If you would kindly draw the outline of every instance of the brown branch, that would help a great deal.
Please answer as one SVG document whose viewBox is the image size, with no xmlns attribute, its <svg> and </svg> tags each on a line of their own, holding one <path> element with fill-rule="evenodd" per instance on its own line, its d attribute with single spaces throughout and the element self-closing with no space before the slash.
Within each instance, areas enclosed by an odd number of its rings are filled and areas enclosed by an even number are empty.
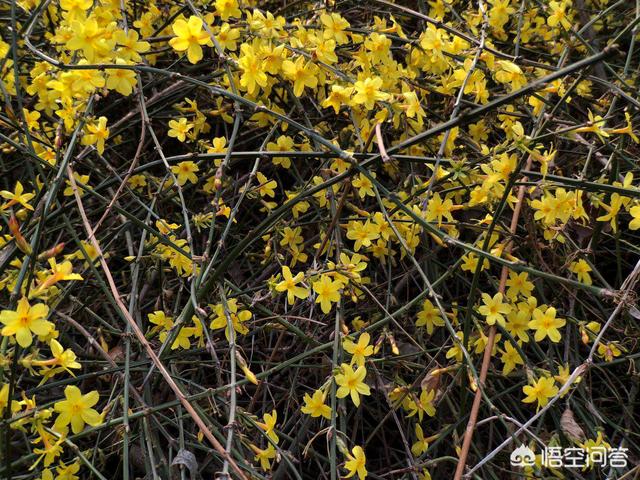
<svg viewBox="0 0 640 480">
<path fill-rule="evenodd" d="M 129 180 L 138 164 L 142 149 L 145 143 L 146 129 L 144 125 L 142 126 L 140 135 L 139 144 L 137 148 L 133 159 L 126 174 L 100 219 L 99 220 L 93 229 L 94 233 L 98 230 L 102 223 L 106 218 L 120 195 L 124 189 L 128 180 Z M 143 95 L 141 91 L 139 95 Z"/>
<path fill-rule="evenodd" d="M 375 129 L 376 139 L 382 160 L 386 164 L 390 159 L 385 147 L 381 131 L 381 124 L 376 122 Z"/>
<path fill-rule="evenodd" d="M 227 461 L 242 480 L 248 480 L 244 473 L 226 451 L 182 392 L 145 337 L 144 334 L 123 303 L 121 297 L 99 245 L 95 238 L 94 233 L 86 214 L 77 187 L 71 166 L 67 165 L 67 174 L 87 235 L 98 254 L 99 260 L 116 303 L 138 340 L 145 350 L 147 354 L 175 395 L 207 439 L 218 453 Z"/>
<path fill-rule="evenodd" d="M 487 343 L 485 347 L 479 377 L 479 381 L 472 406 L 464 437 L 454 478 L 454 480 L 460 480 L 463 474 L 473 435 L 477 421 L 478 414 L 482 398 L 482 391 L 486 380 L 496 336 L 496 325 L 490 327 Z M 518 190 L 517 199 L 511 219 L 510 230 L 511 236 L 515 235 L 526 189 L 526 185 L 521 185 Z M 501 274 L 498 292 L 504 293 L 509 271 L 508 266 L 503 266 L 501 270 Z M 504 250 L 504 255 L 510 254 L 513 246 L 512 237 L 508 240 Z M 524 170 L 530 170 L 534 159 L 529 155 L 526 165 Z M 527 182 L 528 178 L 524 177 L 522 182 Z"/>
<path fill-rule="evenodd" d="M 607 320 L 601 330 L 599 335 L 596 339 L 586 360 L 576 367 L 555 396 L 550 399 L 546 406 L 537 411 L 535 415 L 523 424 L 497 447 L 488 454 L 468 472 L 467 476 L 470 476 L 493 458 L 504 448 L 512 442 L 514 438 L 522 432 L 527 430 L 532 424 L 554 405 L 569 389 L 577 379 L 587 371 L 593 364 L 593 357 L 601 340 L 604 333 L 622 310 L 629 307 L 628 302 L 640 277 L 640 260 L 638 260 L 633 270 L 627 277 L 618 291 L 617 306 Z"/>
</svg>

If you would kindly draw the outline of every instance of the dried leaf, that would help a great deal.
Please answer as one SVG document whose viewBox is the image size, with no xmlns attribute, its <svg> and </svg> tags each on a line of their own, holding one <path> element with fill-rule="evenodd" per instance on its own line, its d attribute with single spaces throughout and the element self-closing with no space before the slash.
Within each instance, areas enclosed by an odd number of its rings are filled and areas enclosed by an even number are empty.
<svg viewBox="0 0 640 480">
<path fill-rule="evenodd" d="M 437 391 L 439 387 L 441 378 L 440 373 L 440 369 L 434 369 L 426 374 L 426 376 L 422 379 L 421 384 L 421 388 L 424 390 L 428 390 Z"/>
<path fill-rule="evenodd" d="M 199 477 L 198 467 L 197 462 L 195 455 L 191 452 L 184 449 L 180 449 L 172 462 L 172 466 L 182 465 L 186 466 L 189 471 L 191 480 L 194 480 Z"/>
<path fill-rule="evenodd" d="M 573 413 L 571 409 L 567 408 L 562 414 L 560 422 L 562 430 L 566 436 L 575 441 L 581 442 L 585 440 L 585 435 L 583 430 L 578 424 L 575 419 Z"/>
</svg>

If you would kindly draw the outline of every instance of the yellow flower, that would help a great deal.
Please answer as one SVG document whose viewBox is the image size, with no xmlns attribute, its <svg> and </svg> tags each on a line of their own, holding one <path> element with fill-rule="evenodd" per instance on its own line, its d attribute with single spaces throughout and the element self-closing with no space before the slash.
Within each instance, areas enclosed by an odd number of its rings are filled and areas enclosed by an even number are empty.
<svg viewBox="0 0 640 480">
<path fill-rule="evenodd" d="M 5 190 L 0 191 L 0 196 L 5 199 L 10 200 L 5 204 L 3 204 L 0 208 L 2 210 L 9 208 L 16 204 L 20 204 L 25 208 L 29 210 L 33 210 L 33 207 L 28 202 L 36 195 L 33 193 L 23 193 L 24 188 L 20 181 L 17 181 L 13 192 Z"/>
<path fill-rule="evenodd" d="M 428 335 L 432 334 L 436 326 L 444 326 L 445 322 L 441 315 L 440 311 L 436 308 L 430 300 L 426 299 L 423 304 L 422 309 L 417 316 L 416 327 L 425 326 L 427 331 Z"/>
<path fill-rule="evenodd" d="M 354 247 L 354 251 L 359 251 L 361 247 L 370 247 L 372 243 L 372 240 L 379 238 L 379 234 L 378 227 L 373 222 L 372 224 L 368 219 L 364 224 L 360 221 L 349 222 L 347 229 L 347 238 L 355 241 Z"/>
<path fill-rule="evenodd" d="M 556 309 L 553 307 L 549 307 L 543 312 L 540 308 L 536 308 L 533 312 L 533 320 L 530 321 L 528 325 L 531 329 L 535 330 L 535 341 L 539 342 L 548 336 L 551 341 L 555 343 L 559 342 L 561 338 L 561 335 L 558 329 L 562 327 L 566 324 L 566 320 L 560 318 L 556 318 Z"/>
<path fill-rule="evenodd" d="M 337 280 L 346 285 L 350 282 L 362 283 L 361 272 L 367 268 L 367 258 L 359 254 L 355 253 L 350 258 L 346 253 L 342 252 L 340 254 L 340 260 L 337 265 L 331 261 L 328 262 L 327 267 L 330 270 L 336 270 L 330 274 Z"/>
<path fill-rule="evenodd" d="M 293 89 L 295 97 L 301 97 L 305 87 L 315 88 L 317 85 L 319 68 L 312 62 L 310 61 L 305 62 L 304 57 L 300 56 L 293 62 L 289 60 L 285 60 L 282 65 L 282 69 L 285 76 L 295 84 Z"/>
<path fill-rule="evenodd" d="M 81 50 L 88 61 L 93 62 L 97 55 L 101 55 L 109 51 L 110 47 L 104 36 L 104 29 L 98 26 L 97 18 L 91 17 L 80 21 L 80 19 L 71 22 L 71 30 L 74 34 L 66 41 L 66 47 L 71 50 Z"/>
<path fill-rule="evenodd" d="M 343 363 L 341 366 L 341 372 L 335 376 L 336 383 L 339 387 L 336 392 L 336 396 L 339 398 L 343 398 L 350 395 L 353 402 L 356 407 L 360 405 L 360 394 L 365 395 L 370 395 L 370 388 L 364 382 L 367 372 L 365 366 L 360 366 L 354 371 L 350 365 Z"/>
<path fill-rule="evenodd" d="M 510 0 L 490 0 L 491 7 L 489 10 L 489 25 L 495 29 L 497 33 L 504 32 L 504 26 L 515 12 L 514 8 L 510 6 Z M 506 39 L 506 34 L 504 38 Z"/>
<path fill-rule="evenodd" d="M 366 176 L 360 173 L 351 181 L 353 187 L 358 189 L 358 193 L 360 198 L 364 200 L 365 197 L 368 196 L 374 197 L 373 184 L 371 180 Z M 375 177 L 375 173 L 370 174 Z"/>
<path fill-rule="evenodd" d="M 442 199 L 439 193 L 434 193 L 429 200 L 426 212 L 426 221 L 431 222 L 437 220 L 439 228 L 444 218 L 449 222 L 453 222 L 452 212 L 461 209 L 462 205 L 454 205 L 452 200 L 448 198 Z"/>
<path fill-rule="evenodd" d="M 97 89 L 105 86 L 105 81 L 103 75 L 100 71 L 93 69 L 83 69 L 72 73 L 73 79 L 71 86 L 72 91 L 76 93 L 90 93 Z M 86 64 L 85 59 L 78 62 L 80 66 Z"/>
<path fill-rule="evenodd" d="M 521 365 L 525 363 L 524 362 L 518 351 L 511 343 L 507 341 L 504 345 L 504 351 L 502 353 L 501 360 L 504 364 L 502 373 L 506 376 L 519 364 Z"/>
<path fill-rule="evenodd" d="M 422 118 L 426 116 L 425 112 L 421 105 L 416 92 L 412 91 L 408 91 L 403 93 L 402 95 L 406 103 L 403 104 L 402 107 L 405 111 L 407 118 L 413 118 L 417 117 L 420 123 L 422 122 Z"/>
<path fill-rule="evenodd" d="M 446 32 L 432 24 L 429 24 L 421 37 L 420 44 L 423 49 L 428 52 L 430 58 L 429 63 L 435 63 L 444 59 L 442 50 L 445 45 L 446 36 Z"/>
<path fill-rule="evenodd" d="M 241 18 L 242 14 L 240 9 L 239 9 L 237 0 L 215 0 L 215 8 L 216 12 L 222 20 L 227 20 L 231 17 Z"/>
<path fill-rule="evenodd" d="M 263 416 L 263 423 L 259 422 L 258 421 L 258 425 L 263 429 L 265 433 L 274 443 L 278 443 L 279 438 L 275 430 L 277 419 L 277 411 L 273 409 L 270 414 L 266 412 Z"/>
<path fill-rule="evenodd" d="M 65 261 L 58 265 L 55 258 L 49 258 L 48 261 L 52 272 L 31 292 L 30 297 L 37 297 L 48 290 L 52 286 L 61 281 L 79 280 L 83 280 L 83 277 L 79 274 L 72 272 L 73 266 L 70 261 Z"/>
<path fill-rule="evenodd" d="M 99 400 L 99 394 L 95 390 L 83 395 L 78 387 L 70 385 L 65 388 L 64 392 L 66 399 L 58 401 L 54 405 L 54 410 L 59 414 L 54 424 L 56 430 L 60 431 L 70 423 L 72 431 L 76 434 L 81 432 L 84 428 L 86 424 L 93 426 L 100 425 L 103 421 L 102 417 L 96 410 L 92 408 Z"/>
<path fill-rule="evenodd" d="M 421 473 L 418 474 L 418 479 L 421 480 L 432 480 L 432 479 L 431 475 L 427 469 L 423 469 Z"/>
<path fill-rule="evenodd" d="M 336 42 L 333 40 L 324 40 L 321 38 L 314 38 L 315 48 L 313 52 L 315 56 L 319 61 L 329 65 L 338 62 L 338 58 L 335 52 Z"/>
<path fill-rule="evenodd" d="M 384 63 L 389 58 L 389 54 L 392 41 L 386 35 L 373 32 L 368 35 L 365 39 L 364 45 L 368 53 L 369 59 L 374 63 Z"/>
<path fill-rule="evenodd" d="M 56 468 L 57 475 L 55 480 L 78 480 L 78 477 L 74 474 L 77 474 L 80 468 L 80 464 L 78 460 L 66 466 L 62 461 Z"/>
<path fill-rule="evenodd" d="M 260 45 L 259 50 L 259 55 L 262 59 L 264 71 L 273 75 L 279 74 L 282 68 L 282 64 L 286 57 L 287 53 L 284 48 L 284 44 L 276 46 L 270 42 L 265 42 Z"/>
<path fill-rule="evenodd" d="M 611 362 L 614 358 L 620 356 L 621 352 L 620 348 L 614 343 L 600 343 L 598 346 L 598 355 L 605 359 L 606 362 Z"/>
<path fill-rule="evenodd" d="M 304 273 L 300 272 L 294 276 L 292 274 L 288 266 L 283 266 L 282 270 L 283 280 L 275 286 L 276 291 L 281 292 L 287 291 L 287 300 L 289 305 L 293 305 L 295 302 L 295 297 L 302 299 L 308 298 L 309 293 L 308 289 L 297 285 L 299 283 L 304 279 Z"/>
<path fill-rule="evenodd" d="M 415 429 L 416 438 L 416 442 L 412 445 L 411 450 L 414 456 L 418 457 L 427 451 L 429 445 L 428 440 L 424 437 L 424 433 L 422 428 L 420 424 L 416 424 Z"/>
<path fill-rule="evenodd" d="M 93 6 L 93 0 L 60 0 L 60 7 L 64 10 L 68 11 L 71 18 L 77 18 L 78 15 L 82 15 Z"/>
<path fill-rule="evenodd" d="M 518 309 L 511 312 L 507 315 L 507 319 L 505 327 L 510 334 L 519 341 L 526 343 L 529 341 L 528 330 L 528 326 L 531 316 L 528 312 L 520 308 L 520 305 L 525 303 L 524 302 L 518 303 Z"/>
<path fill-rule="evenodd" d="M 636 143 L 640 143 L 640 139 L 638 137 L 633 131 L 631 122 L 631 118 L 629 112 L 625 111 L 625 117 L 627 125 L 621 128 L 609 130 L 608 134 L 609 133 L 618 134 L 626 134 L 630 136 L 632 140 Z"/>
<path fill-rule="evenodd" d="M 553 376 L 556 381 L 560 386 L 564 386 L 568 381 L 571 375 L 571 371 L 569 365 L 558 365 L 558 374 Z M 572 386 L 575 386 L 582 381 L 582 376 L 577 376 L 577 378 L 572 382 Z M 565 395 L 569 392 L 566 390 L 563 395 Z"/>
<path fill-rule="evenodd" d="M 72 368 L 77 369 L 81 368 L 81 364 L 76 361 L 76 356 L 74 352 L 70 349 L 64 349 L 60 343 L 56 339 L 52 339 L 50 343 L 51 352 L 55 360 L 54 364 L 64 369 L 73 375 L 73 373 L 68 369 Z"/>
<path fill-rule="evenodd" d="M 549 2 L 549 8 L 551 13 L 547 19 L 547 24 L 552 27 L 557 27 L 555 26 L 561 25 L 564 29 L 569 30 L 571 29 L 571 23 L 566 12 L 566 8 L 570 5 L 562 1 L 563 2 L 554 1 Z"/>
<path fill-rule="evenodd" d="M 104 152 L 104 147 L 105 141 L 109 136 L 109 130 L 106 126 L 107 122 L 107 118 L 103 116 L 99 117 L 97 122 L 91 122 L 86 125 L 87 134 L 86 132 L 81 141 L 85 145 L 95 145 L 98 152 L 101 156 Z"/>
<path fill-rule="evenodd" d="M 588 109 L 588 116 L 589 120 L 586 126 L 577 128 L 573 130 L 573 132 L 582 133 L 586 132 L 590 132 L 595 133 L 604 143 L 604 138 L 611 135 L 602 128 L 606 120 L 599 115 L 595 115 Z"/>
<path fill-rule="evenodd" d="M 267 38 L 272 37 L 278 37 L 286 22 L 285 18 L 281 16 L 275 17 L 271 12 L 267 11 L 265 16 L 260 10 L 253 10 L 253 12 L 246 12 L 247 22 L 253 32 L 260 32 L 260 35 Z"/>
<path fill-rule="evenodd" d="M 538 408 L 543 407 L 548 403 L 549 399 L 555 396 L 559 390 L 555 383 L 554 379 L 550 377 L 542 377 L 531 385 L 527 385 L 523 387 L 523 391 L 527 396 L 523 399 L 523 403 L 530 403 L 538 401 Z"/>
<path fill-rule="evenodd" d="M 30 346 L 32 342 L 32 334 L 43 336 L 47 336 L 53 328 L 53 324 L 45 319 L 48 314 L 49 310 L 48 306 L 42 303 L 31 306 L 26 297 L 22 297 L 18 302 L 16 310 L 2 310 L 0 313 L 0 322 L 5 325 L 0 332 L 3 336 L 10 336 L 15 335 L 17 343 L 24 348 Z"/>
<path fill-rule="evenodd" d="M 501 60 L 496 62 L 498 67 L 495 76 L 496 80 L 501 83 L 509 83 L 511 91 L 517 90 L 527 84 L 527 80 L 521 69 L 515 64 L 506 60 Z"/>
<path fill-rule="evenodd" d="M 187 181 L 196 184 L 198 179 L 195 173 L 199 171 L 199 167 L 192 161 L 183 161 L 171 167 L 171 171 L 176 175 L 179 185 L 181 186 L 185 185 Z"/>
<path fill-rule="evenodd" d="M 304 398 L 305 405 L 300 408 L 302 412 L 309 415 L 314 418 L 321 416 L 327 419 L 331 419 L 331 408 L 325 404 L 325 396 L 322 390 L 318 388 L 311 397 L 308 393 L 305 393 Z"/>
<path fill-rule="evenodd" d="M 515 300 L 519 294 L 527 297 L 529 297 L 534 287 L 533 283 L 528 280 L 528 273 L 524 272 L 518 273 L 514 271 L 510 271 L 508 280 L 506 281 L 506 285 L 508 288 L 506 294 L 508 298 Z"/>
<path fill-rule="evenodd" d="M 421 422 L 425 413 L 431 417 L 435 416 L 436 410 L 433 404 L 435 397 L 437 391 L 423 388 L 419 397 L 415 400 L 411 397 L 407 402 L 407 410 L 409 410 L 408 417 L 414 416 L 417 412 L 419 421 Z"/>
<path fill-rule="evenodd" d="M 140 189 L 146 186 L 147 186 L 147 180 L 144 174 L 138 174 L 136 175 L 132 175 L 129 179 L 127 183 L 133 189 Z"/>
<path fill-rule="evenodd" d="M 202 45 L 212 42 L 207 32 L 203 30 L 203 24 L 201 19 L 196 16 L 190 16 L 188 22 L 183 19 L 177 19 L 172 26 L 173 31 L 176 37 L 172 38 L 169 42 L 173 49 L 180 52 L 187 51 L 187 57 L 190 63 L 195 64 L 203 58 Z"/>
<path fill-rule="evenodd" d="M 275 198 L 275 188 L 277 188 L 277 182 L 274 180 L 270 180 L 262 173 L 258 171 L 256 175 L 258 182 L 257 190 L 261 197 L 267 196 L 271 198 Z"/>
<path fill-rule="evenodd" d="M 344 478 L 349 478 L 354 476 L 357 473 L 359 480 L 363 480 L 367 477 L 366 462 L 366 457 L 362 447 L 358 446 L 354 446 L 352 450 L 352 454 L 347 456 L 347 460 L 344 466 L 348 471 L 348 473 Z"/>
<path fill-rule="evenodd" d="M 156 311 L 147 315 L 150 323 L 157 325 L 151 331 L 168 331 L 173 327 L 174 323 L 172 317 L 168 317 L 163 311 Z"/>
<path fill-rule="evenodd" d="M 372 110 L 376 101 L 382 101 L 390 99 L 390 95 L 380 91 L 384 80 L 377 76 L 372 78 L 368 77 L 363 80 L 355 82 L 354 87 L 356 92 L 352 100 L 353 103 L 357 105 L 363 105 L 368 110 Z"/>
<path fill-rule="evenodd" d="M 55 339 L 51 339 L 50 346 L 53 357 L 52 359 L 43 361 L 34 361 L 31 363 L 35 366 L 40 366 L 44 367 L 40 372 L 43 376 L 46 379 L 62 371 L 66 371 L 74 377 L 74 373 L 69 369 L 77 369 L 81 368 L 81 364 L 76 361 L 76 354 L 70 349 L 65 350 L 59 342 Z"/>
<path fill-rule="evenodd" d="M 247 380 L 255 385 L 259 385 L 259 381 L 256 376 L 245 363 L 240 363 L 240 367 L 242 370 Z"/>
<path fill-rule="evenodd" d="M 90 179 L 90 175 L 82 175 L 77 172 L 73 172 L 73 176 L 76 182 L 78 188 L 78 192 L 81 197 L 85 194 L 85 189 L 79 184 L 88 185 Z M 63 192 L 63 196 L 74 196 L 73 187 L 68 179 L 66 182 L 66 187 Z"/>
<path fill-rule="evenodd" d="M 40 457 L 43 461 L 44 466 L 49 466 L 59 456 L 63 453 L 63 449 L 62 445 L 66 437 L 67 429 L 65 428 L 60 437 L 59 437 L 44 430 L 40 425 L 36 424 L 36 428 L 39 435 L 38 442 L 33 443 L 42 443 L 42 448 L 34 448 L 34 453 Z M 50 470 L 45 470 L 40 480 L 53 480 L 53 475 L 46 475 L 46 472 L 50 472 Z M 72 478 L 71 480 L 76 480 Z"/>
<path fill-rule="evenodd" d="M 370 334 L 365 332 L 360 335 L 357 343 L 353 342 L 351 339 L 347 338 L 343 341 L 343 349 L 352 355 L 351 364 L 356 363 L 356 365 L 363 366 L 366 358 L 374 353 L 374 349 L 373 346 L 369 345 L 370 339 Z"/>
<path fill-rule="evenodd" d="M 576 275 L 579 281 L 587 285 L 592 285 L 592 280 L 589 274 L 592 270 L 588 263 L 583 259 L 578 259 L 580 260 L 571 263 L 568 270 Z"/>
<path fill-rule="evenodd" d="M 588 439 L 582 443 L 579 443 L 580 447 L 586 451 L 586 464 L 583 470 L 591 469 L 598 464 L 597 458 L 602 458 L 603 452 L 611 449 L 611 445 L 604 440 L 602 431 L 598 431 L 596 439 Z"/>
<path fill-rule="evenodd" d="M 503 298 L 502 293 L 497 293 L 492 297 L 486 293 L 482 293 L 482 300 L 484 304 L 478 308 L 478 312 L 486 317 L 486 321 L 489 325 L 493 325 L 497 322 L 504 327 L 505 324 L 505 319 L 504 315 L 509 314 L 512 310 L 512 306 L 502 302 Z"/>
<path fill-rule="evenodd" d="M 188 349 L 191 347 L 190 337 L 195 333 L 195 327 L 184 327 L 180 327 L 180 329 L 173 342 L 170 346 L 171 350 L 175 350 L 179 348 Z M 164 343 L 168 337 L 168 331 L 164 331 L 159 334 L 159 340 Z"/>
<path fill-rule="evenodd" d="M 107 73 L 106 88 L 112 90 L 116 91 L 124 96 L 128 96 L 132 93 L 133 89 L 137 82 L 136 77 L 136 72 L 132 70 L 119 68 L 117 69 L 110 69 Z M 120 58 L 116 59 L 116 64 L 121 65 L 126 65 L 125 61 Z"/>
<path fill-rule="evenodd" d="M 292 228 L 290 227 L 285 227 L 282 234 L 282 238 L 280 241 L 280 246 L 288 246 L 292 248 L 299 244 L 301 244 L 304 240 L 301 234 L 302 229 L 299 227 Z"/>
<path fill-rule="evenodd" d="M 0 415 L 4 414 L 4 410 L 6 409 L 9 404 L 9 383 L 4 383 L 0 388 Z M 15 400 L 11 400 L 11 410 L 12 412 L 20 409 L 19 403 Z"/>
<path fill-rule="evenodd" d="M 210 306 L 214 311 L 213 315 L 215 316 L 210 324 L 210 329 L 219 329 L 224 328 L 226 338 L 230 339 L 230 333 L 226 315 L 227 313 L 230 317 L 232 325 L 235 331 L 240 334 L 246 334 L 250 330 L 243 324 L 252 318 L 252 313 L 247 310 L 239 310 L 237 299 L 229 299 L 227 303 L 228 310 L 225 314 L 225 309 L 223 304 L 211 305 Z"/>
<path fill-rule="evenodd" d="M 238 60 L 238 65 L 242 72 L 240 79 L 240 85 L 245 88 L 250 95 L 253 95 L 256 91 L 258 86 L 265 88 L 267 85 L 268 78 L 264 69 L 265 67 L 264 63 L 249 44 L 243 43 L 241 46 L 241 54 Z"/>
<path fill-rule="evenodd" d="M 323 38 L 328 39 L 334 39 L 337 44 L 343 44 L 348 42 L 348 33 L 344 31 L 351 26 L 349 22 L 343 18 L 339 13 L 323 13 L 320 17 L 320 19 L 325 28 L 323 31 Z"/>
<path fill-rule="evenodd" d="M 630 222 L 629 225 L 629 229 L 632 230 L 636 230 L 640 229 L 640 204 L 639 206 L 635 206 L 630 209 L 629 212 L 633 218 Z"/>
<path fill-rule="evenodd" d="M 220 28 L 216 35 L 216 39 L 223 50 L 227 50 L 234 51 L 237 49 L 237 41 L 240 37 L 240 33 L 239 29 L 233 28 L 227 23 L 224 23 Z"/>
<path fill-rule="evenodd" d="M 332 84 L 329 96 L 322 101 L 321 106 L 324 108 L 332 107 L 337 115 L 338 114 L 342 106 L 348 104 L 351 96 L 353 92 L 353 87 L 343 87 L 336 84 Z"/>
<path fill-rule="evenodd" d="M 281 135 L 275 142 L 267 142 L 267 151 L 290 152 L 295 150 L 295 146 L 293 138 L 289 136 L 285 135 Z M 272 161 L 274 165 L 280 165 L 284 168 L 288 169 L 291 165 L 291 161 L 290 157 L 287 156 L 283 157 L 273 157 Z"/>
<path fill-rule="evenodd" d="M 184 142 L 186 138 L 187 133 L 193 128 L 193 124 L 187 122 L 186 118 L 183 117 L 177 120 L 170 120 L 168 125 L 169 127 L 168 133 L 167 133 L 169 137 L 177 138 L 180 142 Z"/>
<path fill-rule="evenodd" d="M 270 445 L 265 449 L 261 449 L 253 445 L 250 446 L 256 454 L 254 458 L 255 461 L 259 461 L 262 469 L 265 471 L 269 471 L 271 468 L 270 460 L 276 458 L 277 454 L 275 449 L 272 444 L 268 444 Z"/>
<path fill-rule="evenodd" d="M 145 41 L 139 41 L 139 35 L 137 31 L 133 29 L 129 29 L 126 33 L 122 30 L 117 30 L 114 35 L 114 37 L 118 45 L 118 49 L 117 52 L 118 56 L 117 60 L 123 59 L 121 60 L 136 62 L 140 62 L 142 58 L 140 54 L 147 52 L 150 48 L 150 44 Z"/>
<path fill-rule="evenodd" d="M 469 124 L 468 129 L 469 129 L 469 133 L 474 140 L 478 143 L 488 140 L 488 131 L 487 126 L 484 120 L 480 120 L 474 124 Z"/>
<path fill-rule="evenodd" d="M 478 265 L 479 259 L 473 252 L 470 252 L 462 257 L 463 263 L 461 266 L 462 271 L 475 272 Z M 489 261 L 485 258 L 482 263 L 481 270 L 486 270 L 489 266 Z"/>
<path fill-rule="evenodd" d="M 343 284 L 338 281 L 332 280 L 328 275 L 323 274 L 318 281 L 313 283 L 313 289 L 317 295 L 315 303 L 320 303 L 322 312 L 326 314 L 330 312 L 332 307 L 332 303 L 336 303 L 340 301 L 340 291 L 343 287 Z"/>
<path fill-rule="evenodd" d="M 617 232 L 617 216 L 624 203 L 625 199 L 617 193 L 613 193 L 610 200 L 612 205 L 607 205 L 604 203 L 599 204 L 607 213 L 603 215 L 596 218 L 597 221 L 602 221 L 604 222 L 609 221 L 611 226 L 614 233 Z"/>
</svg>

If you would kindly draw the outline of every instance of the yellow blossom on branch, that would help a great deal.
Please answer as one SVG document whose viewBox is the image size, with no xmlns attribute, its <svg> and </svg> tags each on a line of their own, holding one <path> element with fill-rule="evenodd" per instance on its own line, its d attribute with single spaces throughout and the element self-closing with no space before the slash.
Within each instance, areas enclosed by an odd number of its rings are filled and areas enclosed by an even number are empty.
<svg viewBox="0 0 640 480">
<path fill-rule="evenodd" d="M 21 347 L 25 348 L 31 345 L 33 338 L 33 334 L 40 336 L 46 336 L 54 327 L 52 323 L 46 320 L 49 310 L 48 306 L 42 303 L 31 305 L 26 297 L 22 297 L 19 301 L 15 310 L 2 310 L 0 313 L 0 322 L 5 325 L 0 332 L 4 336 L 15 336 L 16 341 Z"/>
<path fill-rule="evenodd" d="M 194 64 L 203 59 L 203 51 L 201 46 L 212 43 L 208 33 L 203 30 L 203 24 L 201 19 L 196 16 L 190 16 L 187 22 L 183 19 L 177 19 L 172 26 L 173 31 L 176 36 L 168 42 L 176 51 L 181 52 L 186 51 L 189 62 Z"/>
<path fill-rule="evenodd" d="M 353 402 L 356 407 L 360 405 L 360 395 L 370 395 L 370 388 L 364 382 L 367 372 L 364 366 L 360 366 L 354 371 L 350 365 L 342 363 L 340 367 L 341 373 L 335 374 L 335 380 L 338 387 L 335 395 L 339 398 L 350 396 Z"/>
<path fill-rule="evenodd" d="M 60 430 L 70 424 L 72 431 L 76 434 L 81 432 L 87 424 L 91 426 L 99 426 L 103 421 L 102 417 L 96 410 L 92 408 L 99 400 L 99 394 L 96 390 L 83 395 L 78 387 L 69 384 L 64 390 L 65 400 L 60 400 L 54 404 L 54 410 L 59 413 L 55 423 L 56 430 Z"/>
</svg>

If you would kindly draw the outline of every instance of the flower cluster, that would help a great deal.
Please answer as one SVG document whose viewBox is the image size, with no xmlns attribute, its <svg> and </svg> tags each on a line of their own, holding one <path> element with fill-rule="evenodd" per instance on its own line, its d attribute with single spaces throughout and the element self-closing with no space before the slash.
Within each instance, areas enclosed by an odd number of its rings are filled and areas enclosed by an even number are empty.
<svg viewBox="0 0 640 480">
<path fill-rule="evenodd" d="M 405 474 L 424 479 L 457 477 L 478 453 L 488 451 L 513 432 L 487 420 L 475 425 L 477 415 L 519 425 L 538 414 L 536 428 L 555 441 L 600 446 L 608 436 L 637 448 L 624 412 L 610 405 L 630 395 L 622 385 L 634 375 L 628 366 L 637 355 L 640 208 L 638 114 L 637 10 L 627 3 L 604 0 L 523 2 L 513 0 L 400 2 L 214 0 L 210 1 L 20 0 L 0 10 L 11 26 L 0 31 L 0 221 L 0 415 L 8 433 L 0 440 L 1 478 L 20 471 L 26 479 L 61 480 L 108 476 L 169 478 L 179 473 L 260 478 L 317 478 L 328 471 L 346 478 Z M 585 426 L 580 439 L 571 439 L 558 413 L 561 397 Z M 490 477 L 489 468 L 506 468 L 497 458 L 466 474 Z M 525 473 L 539 479 L 548 474 L 538 465 Z"/>
</svg>

